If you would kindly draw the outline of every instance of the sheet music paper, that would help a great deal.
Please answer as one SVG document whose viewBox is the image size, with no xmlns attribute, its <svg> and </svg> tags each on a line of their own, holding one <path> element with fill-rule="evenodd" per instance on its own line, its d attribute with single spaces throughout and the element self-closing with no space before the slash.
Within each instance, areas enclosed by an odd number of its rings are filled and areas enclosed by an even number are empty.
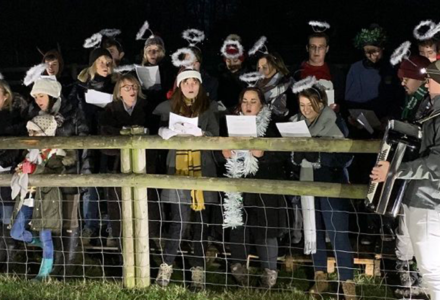
<svg viewBox="0 0 440 300">
<path fill-rule="evenodd" d="M 282 137 L 311 137 L 311 135 L 306 123 L 303 119 L 302 121 L 294 122 L 276 123 L 276 125 Z"/>
<path fill-rule="evenodd" d="M 174 124 L 179 123 L 188 123 L 196 126 L 197 128 L 198 124 L 198 117 L 194 118 L 189 118 L 185 117 L 172 113 L 170 113 L 169 122 L 169 127 L 170 129 L 174 128 Z"/>
<path fill-rule="evenodd" d="M 382 125 L 378 118 L 376 114 L 372 110 L 354 109 L 350 109 L 349 111 L 351 116 L 354 118 L 371 133 L 374 132 L 374 128 L 378 128 Z"/>
<path fill-rule="evenodd" d="M 85 94 L 85 99 L 86 103 L 92 104 L 97 106 L 103 108 L 109 103 L 113 102 L 113 95 L 111 94 L 101 92 L 91 89 L 89 89 Z"/>
<path fill-rule="evenodd" d="M 226 117 L 228 132 L 229 137 L 257 137 L 257 131 L 256 116 L 237 116 L 231 115 Z"/>
<path fill-rule="evenodd" d="M 10 171 L 12 167 L 11 166 L 9 167 L 3 168 L 0 164 L 0 173 L 9 172 Z"/>
<path fill-rule="evenodd" d="M 318 80 L 318 83 L 324 87 L 327 95 L 328 101 L 328 105 L 334 104 L 335 102 L 335 95 L 334 86 L 332 82 L 328 80 L 323 79 L 319 79 L 321 80 Z"/>
<path fill-rule="evenodd" d="M 159 67 L 157 66 L 147 66 L 149 67 L 135 65 L 135 68 L 137 76 L 142 86 L 146 89 L 155 89 L 155 88 L 159 89 L 161 84 L 161 80 L 160 76 Z"/>
</svg>

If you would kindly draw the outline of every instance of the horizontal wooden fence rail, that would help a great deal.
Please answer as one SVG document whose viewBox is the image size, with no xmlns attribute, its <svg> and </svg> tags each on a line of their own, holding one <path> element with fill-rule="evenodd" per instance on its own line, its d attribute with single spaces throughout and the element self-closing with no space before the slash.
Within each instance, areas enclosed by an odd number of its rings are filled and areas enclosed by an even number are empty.
<svg viewBox="0 0 440 300">
<path fill-rule="evenodd" d="M 33 186 L 56 187 L 87 187 L 91 185 L 99 187 L 142 187 L 168 189 L 176 189 L 237 192 L 290 195 L 308 195 L 358 199 L 364 199 L 367 192 L 367 186 L 363 185 L 311 182 L 306 182 L 279 180 L 247 179 L 213 178 L 201 177 L 197 178 L 184 176 L 176 176 L 141 174 L 101 174 L 79 175 L 45 175 L 30 175 L 30 179 L 29 183 Z M 11 175 L 7 174 L 0 174 L 0 186 L 6 186 L 10 185 Z"/>
<path fill-rule="evenodd" d="M 380 140 L 360 140 L 340 139 L 318 138 L 246 138 L 242 137 L 238 138 L 224 137 L 174 137 L 168 140 L 164 140 L 158 136 L 78 136 L 76 137 L 2 137 L 0 141 L 0 149 L 41 149 L 50 148 L 73 149 L 173 149 L 182 150 L 186 149 L 209 150 L 236 149 L 255 149 L 269 151 L 280 151 L 327 152 L 354 153 L 379 153 Z"/>
</svg>

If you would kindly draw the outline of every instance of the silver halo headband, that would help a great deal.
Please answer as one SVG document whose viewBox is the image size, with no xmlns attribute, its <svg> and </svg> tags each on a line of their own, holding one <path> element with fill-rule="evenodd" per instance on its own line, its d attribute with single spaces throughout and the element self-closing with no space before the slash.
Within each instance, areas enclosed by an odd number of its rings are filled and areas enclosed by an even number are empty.
<svg viewBox="0 0 440 300">
<path fill-rule="evenodd" d="M 194 53 L 191 49 L 187 48 L 181 48 L 171 55 L 172 62 L 174 66 L 178 67 L 189 67 L 193 65 L 196 60 L 196 57 Z M 190 56 L 186 59 L 184 58 L 183 60 L 179 59 L 179 56 L 183 55 L 184 54 Z"/>
<path fill-rule="evenodd" d="M 264 78 L 264 77 L 261 73 L 257 72 L 249 72 L 251 73 L 246 73 L 240 76 L 239 79 L 244 82 L 248 84 L 248 87 L 255 87 L 256 83 L 260 80 Z"/>
</svg>

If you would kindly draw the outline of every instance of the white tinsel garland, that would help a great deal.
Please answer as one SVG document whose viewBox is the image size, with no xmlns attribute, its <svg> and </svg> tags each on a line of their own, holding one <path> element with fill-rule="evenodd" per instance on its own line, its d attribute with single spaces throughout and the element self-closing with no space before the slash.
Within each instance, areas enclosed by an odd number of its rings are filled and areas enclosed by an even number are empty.
<svg viewBox="0 0 440 300">
<path fill-rule="evenodd" d="M 259 167 L 257 158 L 253 156 L 250 151 L 235 152 L 231 158 L 227 159 L 226 168 L 227 173 L 224 175 L 230 178 L 240 178 L 249 175 L 255 175 L 257 172 Z M 224 213 L 223 228 L 235 228 L 243 225 L 243 197 L 241 192 L 231 192 L 225 193 L 225 197 L 223 205 L 224 209 Z M 264 106 L 256 118 L 257 126 L 257 137 L 264 137 L 271 119 L 271 110 L 266 106 Z"/>
</svg>

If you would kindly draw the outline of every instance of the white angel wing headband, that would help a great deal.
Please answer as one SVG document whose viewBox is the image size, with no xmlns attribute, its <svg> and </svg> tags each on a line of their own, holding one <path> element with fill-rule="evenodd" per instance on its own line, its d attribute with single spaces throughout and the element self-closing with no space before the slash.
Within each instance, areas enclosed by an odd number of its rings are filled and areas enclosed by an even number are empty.
<svg viewBox="0 0 440 300">
<path fill-rule="evenodd" d="M 327 22 L 313 21 L 309 21 L 308 25 L 309 24 L 312 27 L 313 31 L 319 33 L 319 32 L 323 32 L 330 28 L 330 26 Z"/>
<path fill-rule="evenodd" d="M 196 57 L 194 53 L 191 49 L 187 48 L 181 48 L 174 52 L 171 56 L 171 57 L 173 65 L 179 68 L 182 67 L 188 68 L 192 67 L 192 66 L 196 60 Z M 183 58 L 183 59 L 180 58 L 184 57 Z"/>
<path fill-rule="evenodd" d="M 184 31 L 183 31 L 182 35 L 183 39 L 187 40 L 189 44 L 189 46 L 193 47 L 197 44 L 201 42 L 205 39 L 205 35 L 204 32 L 201 31 L 196 29 L 188 29 Z"/>
<path fill-rule="evenodd" d="M 394 66 L 401 62 L 403 59 L 407 59 L 409 58 L 411 54 L 410 50 L 411 42 L 407 41 L 406 41 L 400 45 L 393 53 L 390 58 L 390 63 Z"/>
<path fill-rule="evenodd" d="M 296 94 L 301 92 L 307 89 L 314 88 L 312 87 L 318 83 L 315 76 L 309 76 L 295 83 L 292 87 L 292 91 Z"/>
<path fill-rule="evenodd" d="M 100 43 L 102 42 L 103 36 L 110 37 L 114 37 L 120 34 L 122 32 L 118 29 L 103 29 L 99 32 L 94 34 L 89 38 L 87 38 L 84 42 L 83 47 L 86 48 L 99 47 Z"/>
<path fill-rule="evenodd" d="M 268 50 L 265 44 L 267 40 L 268 39 L 264 36 L 261 36 L 249 51 L 249 55 L 251 56 L 255 54 L 259 51 L 264 47 L 265 49 L 264 53 L 262 50 L 261 52 L 265 54 L 268 54 Z"/>
<path fill-rule="evenodd" d="M 116 73 L 121 73 L 133 71 L 136 67 L 135 63 L 130 65 L 126 65 L 120 66 L 115 68 L 114 71 Z"/>
<path fill-rule="evenodd" d="M 234 40 L 225 40 L 225 41 L 220 51 L 224 57 L 231 59 L 235 59 L 238 58 L 243 55 L 244 51 L 243 47 L 238 41 Z M 231 46 L 236 48 L 237 49 L 237 53 L 233 54 L 231 54 L 227 52 L 228 46 Z"/>
<path fill-rule="evenodd" d="M 248 87 L 255 87 L 256 83 L 260 80 L 264 78 L 264 77 L 261 73 L 257 72 L 249 72 L 251 73 L 246 73 L 240 76 L 239 79 L 244 82 L 248 84 Z"/>
<path fill-rule="evenodd" d="M 426 21 L 422 21 L 414 28 L 413 33 L 414 37 L 418 40 L 424 41 L 433 38 L 439 31 L 440 33 L 440 22 L 439 24 L 435 24 L 432 20 L 424 20 Z M 428 29 L 424 34 L 420 34 L 420 29 L 424 27 L 428 27 Z"/>
<path fill-rule="evenodd" d="M 42 73 L 46 70 L 47 64 L 43 63 L 39 64 L 32 67 L 26 72 L 26 75 L 23 82 L 25 86 L 28 86 L 33 83 L 38 79 L 41 77 Z"/>
</svg>

